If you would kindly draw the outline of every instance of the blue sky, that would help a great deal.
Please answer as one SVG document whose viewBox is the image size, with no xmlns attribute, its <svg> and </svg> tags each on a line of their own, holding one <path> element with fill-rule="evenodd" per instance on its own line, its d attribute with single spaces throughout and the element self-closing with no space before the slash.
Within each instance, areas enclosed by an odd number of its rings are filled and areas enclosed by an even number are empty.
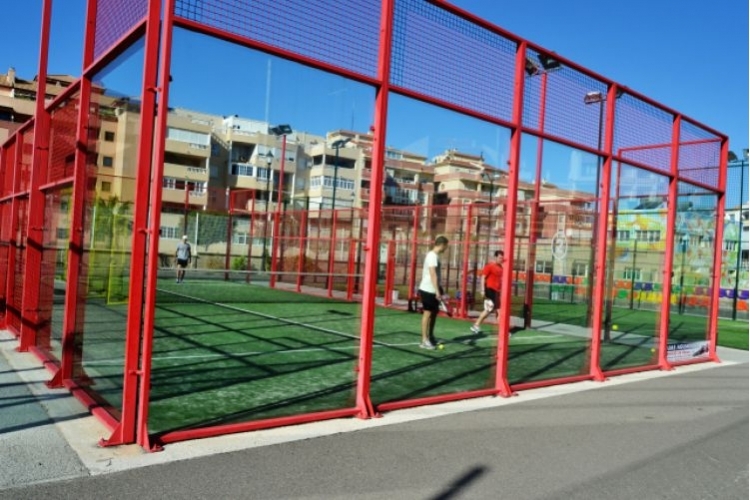
<svg viewBox="0 0 750 500">
<path fill-rule="evenodd" d="M 590 0 L 567 2 L 544 0 L 531 2 L 496 0 L 454 0 L 454 4 L 656 100 L 730 136 L 730 148 L 739 154 L 748 144 L 748 3 L 744 0 L 715 0 L 709 3 L 674 0 L 630 0 L 615 8 Z M 13 66 L 21 77 L 32 77 L 36 71 L 41 0 L 27 0 L 4 5 L 4 16 L 14 21 L 4 26 L 4 39 L 14 43 L 0 43 L 0 70 Z M 50 72 L 79 74 L 81 46 L 85 0 L 55 0 Z M 336 112 L 350 117 L 368 115 L 369 110 L 355 109 L 353 104 L 339 104 Z M 358 93 L 345 85 L 333 91 Z"/>
</svg>

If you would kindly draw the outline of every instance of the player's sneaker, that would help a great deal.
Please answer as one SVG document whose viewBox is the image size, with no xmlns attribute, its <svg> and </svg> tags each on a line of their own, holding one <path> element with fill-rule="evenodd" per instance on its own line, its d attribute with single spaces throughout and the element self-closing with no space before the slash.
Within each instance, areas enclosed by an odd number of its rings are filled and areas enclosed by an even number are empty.
<svg viewBox="0 0 750 500">
<path fill-rule="evenodd" d="M 479 334 L 481 333 L 481 329 L 479 326 L 473 325 L 470 328 L 471 332 L 475 334 Z"/>
<path fill-rule="evenodd" d="M 436 348 L 435 344 L 429 341 L 425 341 L 427 342 L 422 342 L 419 347 L 424 349 L 431 350 L 435 350 Z"/>
</svg>

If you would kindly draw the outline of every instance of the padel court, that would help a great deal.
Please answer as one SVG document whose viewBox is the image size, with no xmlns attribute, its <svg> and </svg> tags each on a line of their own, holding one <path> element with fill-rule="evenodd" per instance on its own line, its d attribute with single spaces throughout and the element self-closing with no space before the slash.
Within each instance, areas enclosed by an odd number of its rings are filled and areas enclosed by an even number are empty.
<svg viewBox="0 0 750 500">
<path fill-rule="evenodd" d="M 338 418 L 374 418 L 402 408 L 480 397 L 504 397 L 541 387 L 716 360 L 720 311 L 747 312 L 747 280 L 739 274 L 742 251 L 724 236 L 728 147 L 727 136 L 644 95 L 443 1 L 417 0 L 330 0 L 239 2 L 232 0 L 87 0 L 81 76 L 65 83 L 47 70 L 53 23 L 52 0 L 43 0 L 38 77 L 40 98 L 32 117 L 0 144 L 0 324 L 17 337 L 19 351 L 33 353 L 50 371 L 49 386 L 67 388 L 112 431 L 101 445 L 138 444 L 150 451 L 170 442 Z M 453 315 L 439 315 L 434 332 L 441 344 L 434 350 L 420 347 L 423 318 L 417 299 L 427 256 L 440 236 L 447 238 L 439 280 Z M 483 306 L 482 275 L 497 265 L 499 313 L 473 334 L 470 328 Z"/>
</svg>

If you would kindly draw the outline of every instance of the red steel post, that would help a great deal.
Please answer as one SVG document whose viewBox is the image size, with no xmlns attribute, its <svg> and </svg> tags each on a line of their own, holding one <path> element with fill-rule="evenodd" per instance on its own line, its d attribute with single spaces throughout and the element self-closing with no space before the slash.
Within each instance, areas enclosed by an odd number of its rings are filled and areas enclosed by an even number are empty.
<svg viewBox="0 0 750 500">
<path fill-rule="evenodd" d="M 13 154 L 11 158 L 12 178 L 12 183 L 10 191 L 12 195 L 9 212 L 9 227 L 8 232 L 9 236 L 8 249 L 8 254 L 6 282 L 0 285 L 5 287 L 6 291 L 6 301 L 5 320 L 6 326 L 16 337 L 20 332 L 15 329 L 14 322 L 9 320 L 9 315 L 18 316 L 20 312 L 11 307 L 10 309 L 7 304 L 14 302 L 13 298 L 16 278 L 15 274 L 16 268 L 16 259 L 20 241 L 18 241 L 18 230 L 19 220 L 18 213 L 20 208 L 19 197 L 17 196 L 18 184 L 18 179 L 20 176 L 20 165 L 22 157 L 23 143 L 23 133 L 19 130 L 15 135 Z"/>
<path fill-rule="evenodd" d="M 709 311 L 708 339 L 709 343 L 709 348 L 708 357 L 713 361 L 719 361 L 716 351 L 716 346 L 718 333 L 719 291 L 721 284 L 721 269 L 723 261 L 722 256 L 724 240 L 723 239 L 723 225 L 725 213 L 726 187 L 728 152 L 729 154 L 728 141 L 725 137 L 722 141 L 719 160 L 719 187 L 717 195 L 717 208 L 715 217 L 716 231 L 714 242 L 714 259 L 712 273 L 711 301 Z"/>
<path fill-rule="evenodd" d="M 275 288 L 277 276 L 276 275 L 278 268 L 278 260 L 283 258 L 283 256 L 278 256 L 279 247 L 279 243 L 282 237 L 281 230 L 281 214 L 277 209 L 274 214 L 274 223 L 273 240 L 271 250 L 271 274 L 269 284 L 271 288 Z"/>
<path fill-rule="evenodd" d="M 307 227 L 309 210 L 306 209 L 301 211 L 300 242 L 298 269 L 298 274 L 296 282 L 296 291 L 300 293 L 303 280 L 303 274 L 305 271 L 306 249 L 307 241 Z"/>
<path fill-rule="evenodd" d="M 679 193 L 679 184 L 678 175 L 679 169 L 680 137 L 682 120 L 680 114 L 673 117 L 672 132 L 672 140 L 670 148 L 670 172 L 667 201 L 667 232 L 665 239 L 664 269 L 662 279 L 664 283 L 659 327 L 658 348 L 658 364 L 660 369 L 669 371 L 672 367 L 667 356 L 670 317 L 671 313 L 671 302 L 673 275 L 676 225 L 676 217 Z"/>
<path fill-rule="evenodd" d="M 500 305 L 500 312 L 498 320 L 498 342 L 496 356 L 497 367 L 496 371 L 495 388 L 496 393 L 504 397 L 509 396 L 513 394 L 507 379 L 508 367 L 508 339 L 510 332 L 511 291 L 513 284 L 513 264 L 515 240 L 520 166 L 524 95 L 524 82 L 527 46 L 527 42 L 520 42 L 516 50 L 514 84 L 514 95 L 512 119 L 514 125 L 511 131 L 511 136 L 508 177 L 508 193 L 506 199 L 504 238 L 506 248 L 504 252 Z"/>
<path fill-rule="evenodd" d="M 327 291 L 328 297 L 332 297 L 333 293 L 334 272 L 333 268 L 335 263 L 336 243 L 337 220 L 338 212 L 334 209 L 332 209 L 332 222 L 330 238 L 330 243 L 328 251 L 329 253 L 329 260 L 327 276 L 327 284 L 328 282 Z"/>
<path fill-rule="evenodd" d="M 37 82 L 37 96 L 35 110 L 34 137 L 29 185 L 27 227 L 26 236 L 26 255 L 24 265 L 24 282 L 22 299 L 20 340 L 19 351 L 26 351 L 36 344 L 37 332 L 40 320 L 39 313 L 40 297 L 39 280 L 42 268 L 42 249 L 43 245 L 45 195 L 41 190 L 42 178 L 46 173 L 48 166 L 49 132 L 50 118 L 49 111 L 45 109 L 47 70 L 52 9 L 52 0 L 43 0 Z"/>
<path fill-rule="evenodd" d="M 467 299 L 466 295 L 468 290 L 467 281 L 469 270 L 469 259 L 471 238 L 469 237 L 470 232 L 473 208 L 473 204 L 468 206 L 468 213 L 465 219 L 465 229 L 463 242 L 458 242 L 463 245 L 461 274 L 462 278 L 460 283 L 461 297 L 458 317 L 465 318 L 468 316 L 467 311 Z M 460 201 L 458 205 L 459 215 L 459 221 L 462 217 L 463 213 L 463 205 Z M 476 280 L 476 276 L 474 276 L 472 280 Z"/>
<path fill-rule="evenodd" d="M 82 286 L 81 265 L 84 253 L 84 231 L 87 181 L 87 158 L 89 146 L 89 117 L 91 102 L 91 77 L 83 75 L 81 79 L 77 125 L 71 205 L 70 238 L 68 252 L 68 263 L 66 272 L 67 292 L 65 296 L 62 333 L 62 350 L 60 372 L 47 384 L 51 387 L 59 387 L 63 385 L 63 381 L 72 379 L 74 366 L 77 357 L 81 356 L 76 347 L 76 336 L 84 333 L 77 330 L 78 325 L 84 324 L 81 315 L 85 314 L 85 307 L 79 307 L 86 299 L 86 288 Z M 95 26 L 97 1 L 88 1 L 84 39 L 82 70 L 94 61 Z"/>
<path fill-rule="evenodd" d="M 148 237 L 158 240 L 158 228 L 149 228 L 148 224 L 153 136 L 155 125 L 155 111 L 156 105 L 158 61 L 160 18 L 160 0 L 149 0 L 145 37 L 144 60 L 141 95 L 142 103 L 138 136 L 137 163 L 138 167 L 135 180 L 135 193 L 129 294 L 127 312 L 121 417 L 119 425 L 108 439 L 101 439 L 100 446 L 111 446 L 136 442 L 137 414 L 142 412 L 143 406 L 139 406 L 139 388 L 144 381 L 143 373 L 140 368 L 141 334 L 148 329 L 144 323 L 144 270 L 147 265 L 145 257 Z"/>
<path fill-rule="evenodd" d="M 609 222 L 610 191 L 612 172 L 612 152 L 614 133 L 614 124 L 617 89 L 615 85 L 609 85 L 606 102 L 606 126 L 604 136 L 604 150 L 606 157 L 601 168 L 600 183 L 597 187 L 599 198 L 598 206 L 600 213 L 595 215 L 598 225 L 595 229 L 596 239 L 595 244 L 596 252 L 595 270 L 591 277 L 596 279 L 591 299 L 593 306 L 591 340 L 590 374 L 596 382 L 605 380 L 600 364 L 602 311 L 603 301 L 606 286 L 607 262 L 607 241 L 609 236 L 607 229 Z"/>
<path fill-rule="evenodd" d="M 152 178 L 149 201 L 148 232 L 149 232 L 144 309 L 143 316 L 143 330 L 142 353 L 140 360 L 140 379 L 137 415 L 137 428 L 136 437 L 138 444 L 148 450 L 159 449 L 150 442 L 148 430 L 148 418 L 150 401 L 151 375 L 158 273 L 159 230 L 161 218 L 162 194 L 166 131 L 167 127 L 168 115 L 169 89 L 173 24 L 174 0 L 166 0 L 164 7 L 164 17 L 159 44 L 160 52 L 158 56 L 159 68 L 158 86 L 153 91 L 159 95 L 157 109 L 162 111 L 157 113 L 155 129 L 151 130 L 153 141 L 149 140 L 147 144 L 153 144 L 153 153 L 150 170 Z M 159 0 L 151 0 L 155 12 L 150 12 L 149 23 L 158 26 L 158 10 Z"/>
<path fill-rule="evenodd" d="M 407 300 L 411 299 L 416 293 L 416 268 L 419 233 L 419 229 L 420 205 L 416 205 L 414 208 L 414 215 L 410 258 L 409 269 L 409 287 Z"/>
<path fill-rule="evenodd" d="M 385 146 L 389 97 L 394 5 L 395 0 L 382 0 L 380 40 L 378 66 L 378 75 L 379 84 L 376 89 L 374 124 L 373 131 L 371 193 L 368 205 L 368 221 L 367 242 L 365 248 L 365 271 L 362 310 L 356 403 L 361 419 L 376 415 L 369 394 L 372 363 L 376 291 L 378 268 L 381 219 L 382 188 L 384 181 Z"/>
</svg>

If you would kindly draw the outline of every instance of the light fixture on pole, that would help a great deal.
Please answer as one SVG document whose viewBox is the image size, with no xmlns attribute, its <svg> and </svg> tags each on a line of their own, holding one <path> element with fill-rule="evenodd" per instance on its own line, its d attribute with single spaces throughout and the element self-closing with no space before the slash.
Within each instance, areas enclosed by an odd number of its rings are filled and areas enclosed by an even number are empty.
<svg viewBox="0 0 750 500">
<path fill-rule="evenodd" d="M 283 202 L 284 169 L 285 165 L 287 135 L 291 134 L 293 131 L 290 125 L 285 124 L 269 127 L 269 132 L 277 137 L 282 137 L 282 143 L 280 165 L 280 171 L 278 183 L 277 202 L 277 212 Z"/>
<path fill-rule="evenodd" d="M 336 198 L 337 187 L 338 179 L 339 157 L 339 152 L 340 148 L 347 144 L 352 138 L 347 138 L 345 139 L 340 139 L 333 142 L 330 147 L 335 150 L 334 171 L 333 185 L 332 202 L 332 209 L 335 210 Z"/>
<path fill-rule="evenodd" d="M 525 69 L 526 73 L 530 76 L 534 76 L 562 68 L 562 63 L 548 54 L 538 54 L 537 58 L 539 62 L 534 61 L 531 57 L 526 56 Z"/>
</svg>

